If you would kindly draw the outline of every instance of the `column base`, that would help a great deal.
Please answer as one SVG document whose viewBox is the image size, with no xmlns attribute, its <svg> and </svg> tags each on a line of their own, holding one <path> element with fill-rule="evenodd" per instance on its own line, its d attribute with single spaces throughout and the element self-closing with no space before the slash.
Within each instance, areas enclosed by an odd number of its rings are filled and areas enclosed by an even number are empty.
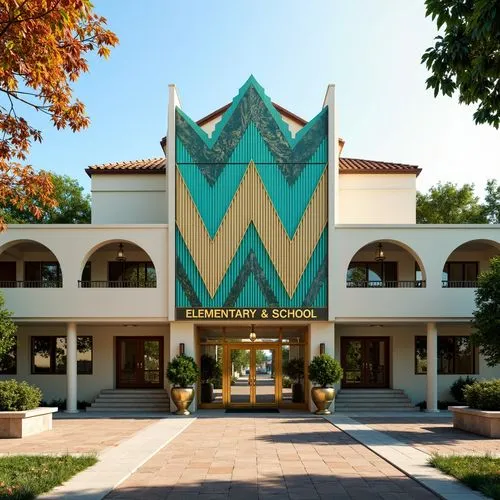
<svg viewBox="0 0 500 500">
<path fill-rule="evenodd" d="M 64 413 L 73 414 L 80 413 L 80 410 L 64 410 Z"/>
<path fill-rule="evenodd" d="M 438 409 L 425 409 L 424 412 L 429 413 L 438 413 L 441 411 Z"/>
</svg>

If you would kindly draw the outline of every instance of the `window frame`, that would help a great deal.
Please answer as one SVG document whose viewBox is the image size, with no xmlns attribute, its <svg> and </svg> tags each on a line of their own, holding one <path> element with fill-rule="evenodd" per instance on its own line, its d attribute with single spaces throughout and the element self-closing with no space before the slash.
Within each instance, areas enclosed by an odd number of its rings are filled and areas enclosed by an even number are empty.
<svg viewBox="0 0 500 500">
<path fill-rule="evenodd" d="M 125 261 L 121 262 L 113 261 L 108 261 L 107 274 L 107 281 L 111 283 L 117 282 L 128 283 L 141 283 L 139 276 L 140 267 L 144 265 L 144 283 L 157 283 L 156 269 L 152 261 Z M 112 265 L 117 265 L 121 264 L 122 268 L 120 277 L 116 280 L 111 280 L 111 274 L 110 269 Z M 126 267 L 130 265 L 135 266 L 134 272 L 135 276 L 135 280 L 124 279 Z M 148 279 L 148 269 L 153 269 L 155 273 L 155 280 Z"/>
<path fill-rule="evenodd" d="M 55 283 L 57 284 L 57 287 L 62 287 L 62 275 L 60 263 L 56 260 L 57 261 L 24 261 L 24 281 L 28 282 L 29 281 L 44 283 L 54 283 L 54 281 L 44 280 L 43 278 L 42 267 L 45 265 L 55 265 L 57 269 L 56 270 L 56 275 L 57 275 Z M 38 264 L 38 279 L 34 280 L 28 280 L 27 278 L 28 272 L 27 267 L 34 264 Z"/>
<path fill-rule="evenodd" d="M 479 361 L 478 357 L 479 351 L 478 347 L 473 345 L 469 335 L 438 335 L 438 338 L 453 338 L 453 372 L 443 372 L 438 370 L 438 375 L 479 375 Z M 456 371 L 457 361 L 457 338 L 468 338 L 471 345 L 472 368 L 471 372 Z M 426 375 L 427 371 L 417 371 L 417 340 L 425 340 L 425 360 L 427 360 L 427 337 L 424 335 L 414 335 L 414 375 Z M 440 364 L 438 359 L 438 368 Z"/>
<path fill-rule="evenodd" d="M 364 268 L 365 273 L 365 277 L 364 281 L 367 283 L 381 283 L 395 281 L 395 282 L 399 281 L 399 270 L 398 261 L 385 261 L 381 262 L 371 261 L 351 261 L 348 266 L 346 277 L 346 281 L 349 282 L 348 276 L 349 270 L 357 267 Z M 375 264 L 381 264 L 381 272 L 384 279 L 378 280 L 369 280 L 370 265 Z M 387 264 L 394 265 L 395 276 L 395 280 L 386 280 L 386 270 L 385 268 Z"/>
<path fill-rule="evenodd" d="M 63 335 L 33 335 L 30 339 L 30 350 L 31 372 L 32 375 L 67 375 L 67 360 L 65 363 L 65 367 L 64 371 L 56 371 L 56 350 L 58 339 L 66 339 L 66 350 L 67 348 L 67 336 Z M 37 339 L 49 339 L 50 344 L 49 347 L 49 356 L 50 362 L 49 371 L 36 371 L 34 361 L 34 344 Z M 93 335 L 78 335 L 77 338 L 91 338 L 91 350 L 90 371 L 84 371 L 78 370 L 78 358 L 77 361 L 77 375 L 93 375 L 94 359 L 94 348 Z M 77 349 L 77 356 L 78 354 L 78 347 Z"/>
<path fill-rule="evenodd" d="M 473 281 L 477 281 L 479 274 L 479 261 L 452 261 L 448 260 L 443 267 L 442 274 L 443 274 L 442 278 L 442 282 L 450 283 L 459 282 Z M 450 264 L 457 264 L 461 265 L 461 275 L 462 279 L 458 280 L 450 280 Z M 465 277 L 466 273 L 465 272 L 465 267 L 469 264 L 474 264 L 476 268 L 476 276 L 474 280 L 466 280 Z M 446 272 L 446 279 L 444 279 L 444 275 Z"/>
</svg>

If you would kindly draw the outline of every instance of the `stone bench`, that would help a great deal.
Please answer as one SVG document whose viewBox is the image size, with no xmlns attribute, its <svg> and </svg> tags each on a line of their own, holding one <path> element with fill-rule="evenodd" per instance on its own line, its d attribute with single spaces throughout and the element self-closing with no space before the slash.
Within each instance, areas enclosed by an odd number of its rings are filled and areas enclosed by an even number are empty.
<svg viewBox="0 0 500 500">
<path fill-rule="evenodd" d="M 48 407 L 40 407 L 32 410 L 20 411 L 0 411 L 0 438 L 21 438 L 43 432 L 52 429 L 52 414 L 58 411 L 58 408 Z"/>
</svg>

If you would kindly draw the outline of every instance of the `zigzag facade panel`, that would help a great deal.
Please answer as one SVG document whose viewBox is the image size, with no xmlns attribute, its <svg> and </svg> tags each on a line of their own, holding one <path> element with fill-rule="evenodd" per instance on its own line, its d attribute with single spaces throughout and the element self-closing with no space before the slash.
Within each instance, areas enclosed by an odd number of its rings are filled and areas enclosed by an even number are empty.
<svg viewBox="0 0 500 500">
<path fill-rule="evenodd" d="M 327 152 L 327 109 L 323 110 L 293 138 L 283 120 L 257 82 L 250 78 L 216 127 L 211 138 L 180 110 L 176 110 L 176 307 L 232 308 L 301 307 L 326 308 L 327 304 Z"/>
</svg>

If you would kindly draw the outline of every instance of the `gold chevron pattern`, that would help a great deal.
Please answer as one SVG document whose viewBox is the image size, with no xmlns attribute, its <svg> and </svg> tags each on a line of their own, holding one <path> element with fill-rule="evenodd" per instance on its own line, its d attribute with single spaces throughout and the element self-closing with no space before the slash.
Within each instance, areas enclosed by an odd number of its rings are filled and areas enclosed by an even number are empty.
<svg viewBox="0 0 500 500">
<path fill-rule="evenodd" d="M 326 167 L 319 181 L 292 239 L 289 238 L 267 192 L 253 161 L 248 166 L 240 184 L 220 225 L 213 239 L 209 234 L 178 168 L 176 188 L 177 226 L 212 299 L 225 275 L 241 243 L 249 224 L 253 223 L 264 246 L 290 298 L 293 294 L 327 223 L 327 170 Z"/>
</svg>

